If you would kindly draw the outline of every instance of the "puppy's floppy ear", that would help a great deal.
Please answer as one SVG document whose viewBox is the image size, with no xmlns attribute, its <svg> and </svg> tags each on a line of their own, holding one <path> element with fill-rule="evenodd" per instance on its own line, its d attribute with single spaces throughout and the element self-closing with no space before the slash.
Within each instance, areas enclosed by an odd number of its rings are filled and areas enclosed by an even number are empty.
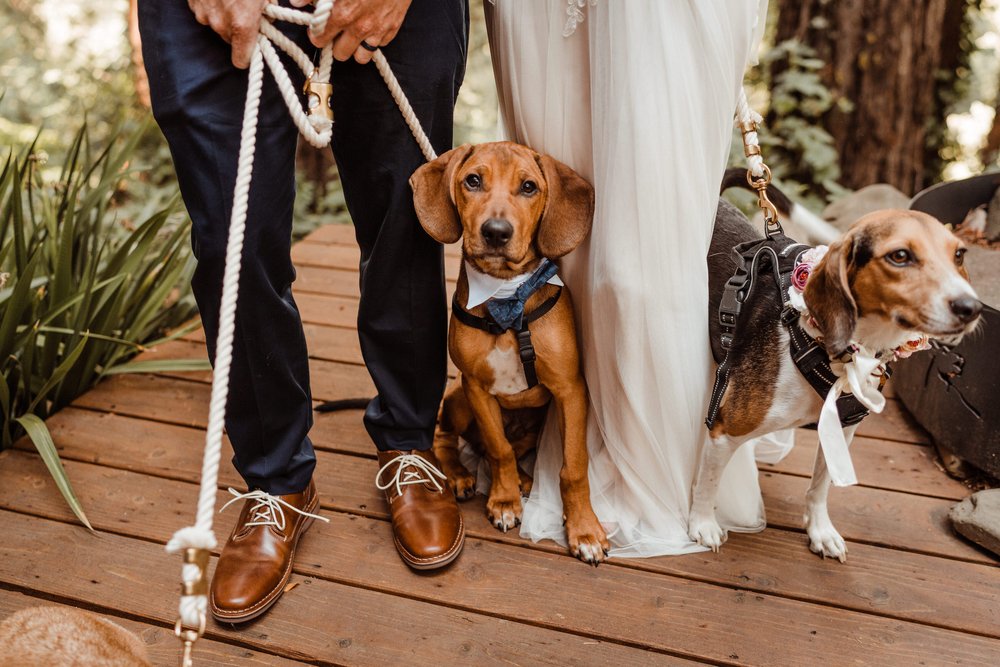
<svg viewBox="0 0 1000 667">
<path fill-rule="evenodd" d="M 547 189 L 547 198 L 537 234 L 538 249 L 543 256 L 552 259 L 562 257 L 577 247 L 590 231 L 593 222 L 594 206 L 594 189 L 583 177 L 566 165 L 546 155 L 541 155 L 536 158 L 545 178 Z"/>
<path fill-rule="evenodd" d="M 409 179 L 414 195 L 414 206 L 421 225 L 430 236 L 440 243 L 454 243 L 462 236 L 462 227 L 455 204 L 455 191 L 454 178 L 457 170 L 470 154 L 473 148 L 471 144 L 466 144 L 441 155 L 434 160 L 419 167 Z"/>
<path fill-rule="evenodd" d="M 848 347 L 856 327 L 858 315 L 857 305 L 851 292 L 850 281 L 854 252 L 855 234 L 848 234 L 844 239 L 831 245 L 825 257 L 814 270 L 807 283 L 804 296 L 811 316 L 816 320 L 823 335 L 823 344 L 828 354 L 833 358 L 840 356 Z"/>
</svg>

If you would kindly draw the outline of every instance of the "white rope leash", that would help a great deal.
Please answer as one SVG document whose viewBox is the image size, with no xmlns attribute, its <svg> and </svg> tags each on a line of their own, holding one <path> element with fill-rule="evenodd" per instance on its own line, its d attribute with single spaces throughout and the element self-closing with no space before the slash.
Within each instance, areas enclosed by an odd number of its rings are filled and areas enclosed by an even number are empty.
<svg viewBox="0 0 1000 667">
<path fill-rule="evenodd" d="M 308 55 L 274 26 L 270 20 L 280 20 L 300 25 L 309 25 L 314 32 L 323 32 L 335 0 L 318 0 L 312 13 L 268 4 L 264 12 L 256 45 L 251 58 L 234 196 L 226 253 L 217 343 L 198 506 L 195 524 L 177 531 L 166 546 L 168 553 L 186 553 L 181 576 L 184 586 L 179 605 L 179 619 L 175 630 L 185 643 L 185 659 L 189 664 L 191 646 L 204 630 L 208 610 L 207 551 L 217 547 L 213 528 L 226 406 L 228 397 L 240 272 L 265 64 L 270 69 L 294 123 L 309 143 L 318 148 L 326 147 L 332 139 L 332 122 L 320 113 L 305 114 L 298 94 L 285 70 L 275 47 L 287 53 L 311 82 L 314 78 L 322 85 L 329 85 L 333 51 L 330 46 L 322 48 L 319 66 L 314 67 Z M 381 51 L 374 51 L 373 59 L 425 157 L 432 161 L 436 155 L 413 110 Z M 193 550 L 201 551 L 203 560 L 197 563 Z"/>
<path fill-rule="evenodd" d="M 759 126 L 762 122 L 762 117 L 750 107 L 745 90 L 741 84 L 738 98 L 735 119 L 737 126 Z M 759 151 L 759 138 L 755 129 L 744 134 L 744 145 L 756 147 L 758 152 L 747 156 L 748 169 L 756 178 L 764 177 L 764 163 Z"/>
</svg>

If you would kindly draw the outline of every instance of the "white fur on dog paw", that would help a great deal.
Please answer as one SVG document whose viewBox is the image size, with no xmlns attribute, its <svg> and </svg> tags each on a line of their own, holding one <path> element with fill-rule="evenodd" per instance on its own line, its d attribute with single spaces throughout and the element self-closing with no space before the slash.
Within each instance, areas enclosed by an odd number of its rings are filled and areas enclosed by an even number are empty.
<svg viewBox="0 0 1000 667">
<path fill-rule="evenodd" d="M 825 512 L 808 513 L 805 518 L 810 550 L 824 557 L 835 558 L 841 562 L 845 562 L 847 557 L 847 547 L 845 541 L 836 529 Z"/>
<path fill-rule="evenodd" d="M 701 545 L 711 549 L 714 552 L 718 552 L 720 548 L 727 538 L 726 532 L 723 530 L 714 517 L 703 517 L 692 515 L 689 524 L 689 537 L 694 541 Z"/>
<path fill-rule="evenodd" d="M 506 532 L 514 528 L 520 524 L 522 508 L 519 498 L 516 502 L 496 502 L 492 500 L 488 501 L 487 508 L 488 517 L 491 523 L 499 530 Z"/>
</svg>

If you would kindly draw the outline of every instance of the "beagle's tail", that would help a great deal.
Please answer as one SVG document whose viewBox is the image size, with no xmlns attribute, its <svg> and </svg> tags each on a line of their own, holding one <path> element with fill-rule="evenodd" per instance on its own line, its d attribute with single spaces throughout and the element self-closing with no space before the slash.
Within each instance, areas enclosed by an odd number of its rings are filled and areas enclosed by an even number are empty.
<svg viewBox="0 0 1000 667">
<path fill-rule="evenodd" d="M 783 192 L 772 183 L 767 188 L 768 197 L 778 210 L 779 215 L 797 225 L 806 237 L 800 240 L 816 245 L 831 243 L 841 236 L 840 232 L 833 226 L 803 206 L 793 201 Z M 725 173 L 720 189 L 720 194 L 726 190 L 735 187 L 754 192 L 746 179 L 746 168 L 728 168 Z"/>
</svg>

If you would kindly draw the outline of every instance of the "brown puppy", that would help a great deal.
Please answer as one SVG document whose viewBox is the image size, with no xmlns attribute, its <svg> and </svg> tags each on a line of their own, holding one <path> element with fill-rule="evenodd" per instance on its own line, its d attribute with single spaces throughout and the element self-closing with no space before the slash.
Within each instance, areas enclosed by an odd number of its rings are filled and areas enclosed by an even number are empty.
<svg viewBox="0 0 1000 667">
<path fill-rule="evenodd" d="M 819 260 L 806 284 L 803 299 L 812 320 L 801 326 L 813 328 L 831 361 L 841 357 L 853 341 L 891 361 L 895 349 L 922 335 L 954 345 L 975 328 L 982 308 L 963 265 L 965 244 L 931 216 L 916 211 L 886 210 L 864 216 Z M 732 454 L 747 440 L 779 430 L 816 422 L 824 402 L 797 369 L 790 355 L 788 330 L 780 323 L 781 302 L 771 273 L 765 274 L 742 315 L 734 349 L 738 352 L 718 417 L 710 432 L 711 442 L 705 448 L 694 489 L 689 526 L 690 538 L 716 551 L 727 537 L 715 518 L 715 503 L 721 475 Z M 737 266 L 732 246 L 759 236 L 735 208 L 721 201 L 709 256 L 710 290 L 709 321 L 715 361 L 722 361 L 718 309 L 724 285 Z M 830 520 L 826 504 L 831 478 L 820 446 L 806 500 L 805 523 L 811 551 L 844 561 L 848 548 Z M 843 431 L 849 444 L 857 425 Z"/>
<path fill-rule="evenodd" d="M 534 446 L 545 407 L 554 399 L 562 435 L 564 462 L 559 476 L 569 548 L 574 555 L 594 565 L 604 559 L 609 546 L 603 529 L 591 507 L 586 443 L 587 401 L 576 339 L 573 311 L 568 292 L 564 289 L 552 308 L 529 326 L 535 351 L 538 385 L 529 388 L 519 355 L 518 341 L 511 330 L 498 335 L 467 325 L 452 315 L 449 334 L 449 352 L 462 377 L 450 388 L 443 405 L 441 423 L 435 439 L 435 452 L 458 497 L 469 497 L 475 480 L 457 459 L 457 436 L 466 434 L 472 443 L 481 446 L 492 473 L 487 509 L 491 522 L 504 532 L 521 522 L 521 494 L 530 488 L 530 478 L 518 472 L 517 458 Z M 456 290 L 457 307 L 465 308 L 469 294 L 469 270 L 503 281 L 533 272 L 546 259 L 557 259 L 574 249 L 589 234 L 593 213 L 594 189 L 568 166 L 517 144 L 502 142 L 457 148 L 418 169 L 411 179 L 416 210 L 424 230 L 441 243 L 453 243 L 462 237 L 464 262 Z M 526 301 L 524 313 L 530 313 L 559 292 L 557 285 L 545 284 Z M 485 304 L 467 310 L 474 317 L 487 318 Z"/>
<path fill-rule="evenodd" d="M 151 666 L 145 646 L 139 638 L 112 622 L 82 610 L 60 607 L 32 607 L 15 613 L 0 623 L 0 665 L 7 667 L 36 667 L 40 666 L 59 667 L 75 665 L 90 667 L 147 667 Z"/>
</svg>

